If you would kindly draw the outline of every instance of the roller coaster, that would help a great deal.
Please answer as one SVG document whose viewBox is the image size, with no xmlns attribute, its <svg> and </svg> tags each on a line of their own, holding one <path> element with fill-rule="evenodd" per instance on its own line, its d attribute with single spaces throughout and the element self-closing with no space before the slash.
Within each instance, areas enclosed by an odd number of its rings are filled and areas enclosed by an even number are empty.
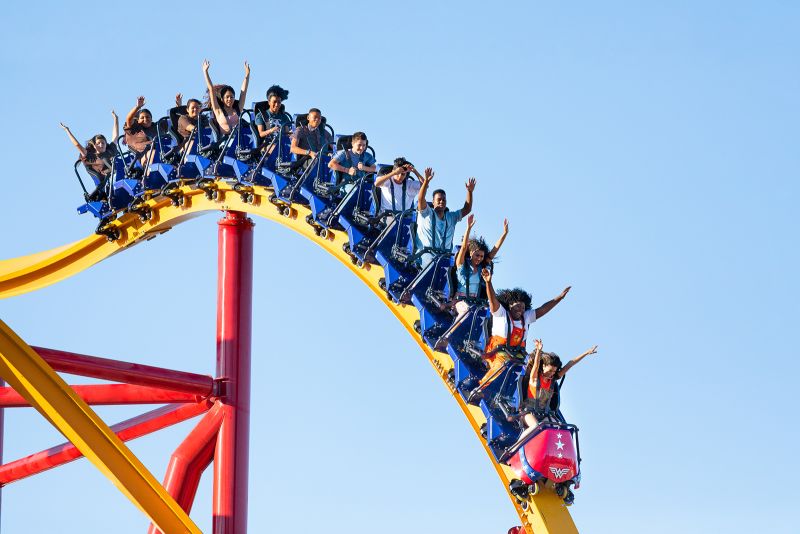
<svg viewBox="0 0 800 534">
<path fill-rule="evenodd" d="M 189 516 L 202 471 L 214 463 L 213 533 L 222 534 L 246 533 L 250 378 L 253 224 L 247 215 L 258 216 L 290 228 L 335 257 L 384 303 L 416 342 L 482 444 L 528 534 L 578 532 L 566 507 L 572 502 L 571 484 L 580 483 L 577 429 L 561 419 L 542 427 L 527 444 L 516 443 L 520 429 L 509 414 L 520 401 L 514 383 L 520 372 L 512 367 L 493 387 L 493 391 L 472 404 L 469 394 L 483 374 L 479 359 L 486 341 L 486 303 L 476 302 L 457 320 L 440 306 L 452 291 L 452 253 L 444 252 L 422 268 L 417 261 L 421 252 L 413 237 L 415 210 L 381 214 L 373 173 L 357 172 L 351 178 L 329 170 L 330 151 L 322 151 L 300 165 L 289 151 L 288 130 L 261 140 L 252 119 L 264 105 L 262 101 L 244 112 L 239 124 L 227 135 L 220 134 L 207 110 L 198 116 L 191 143 L 182 145 L 175 134 L 176 109 L 155 124 L 157 132 L 145 163 L 123 148 L 117 138 L 112 171 L 108 177 L 90 174 L 96 190 L 86 189 L 79 159 L 74 166 L 86 200 L 77 210 L 98 217 L 97 231 L 81 240 L 52 250 L 0 262 L 0 299 L 32 292 L 78 274 L 106 258 L 165 233 L 178 224 L 208 212 L 224 212 L 218 228 L 219 258 L 216 377 L 30 346 L 0 321 L 0 375 L 11 387 L 0 388 L 0 408 L 33 406 L 70 441 L 0 466 L 1 486 L 85 456 L 152 521 L 150 533 L 201 532 Z M 173 454 L 162 485 L 123 443 L 201 415 L 200 421 Z M 165 406 L 110 427 L 89 408 L 94 404 L 147 404 Z M 69 386 L 56 372 L 99 378 L 115 383 Z M 541 458 L 557 447 L 575 456 L 573 463 L 560 466 L 554 455 L 543 464 Z M 337 148 L 348 147 L 349 136 L 338 136 L 325 124 Z M 308 119 L 300 115 L 288 119 L 296 127 Z M 530 457 L 539 453 L 539 465 Z"/>
</svg>

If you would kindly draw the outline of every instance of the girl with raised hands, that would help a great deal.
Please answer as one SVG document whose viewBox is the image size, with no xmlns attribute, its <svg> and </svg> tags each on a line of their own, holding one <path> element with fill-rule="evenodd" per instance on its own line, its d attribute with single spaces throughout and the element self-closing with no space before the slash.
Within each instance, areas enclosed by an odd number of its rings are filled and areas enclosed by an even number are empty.
<svg viewBox="0 0 800 534">
<path fill-rule="evenodd" d="M 244 63 L 245 75 L 240 91 L 239 99 L 236 101 L 234 89 L 228 85 L 213 85 L 209 74 L 210 62 L 206 59 L 202 66 L 208 92 L 208 103 L 214 115 L 214 117 L 223 134 L 229 134 L 237 125 L 244 109 L 250 74 L 250 67 L 246 60 Z"/>
<path fill-rule="evenodd" d="M 503 233 L 490 251 L 482 237 L 471 237 L 470 235 L 475 223 L 475 215 L 469 214 L 467 221 L 467 228 L 462 239 L 461 246 L 455 258 L 455 289 L 452 302 L 443 306 L 454 306 L 457 313 L 453 323 L 437 341 L 435 350 L 444 350 L 453 331 L 460 326 L 462 320 L 469 311 L 471 306 L 480 299 L 486 299 L 486 285 L 482 277 L 482 271 L 488 268 L 506 239 L 509 229 L 508 220 L 504 220 Z"/>
<path fill-rule="evenodd" d="M 522 378 L 523 388 L 520 407 L 520 413 L 525 430 L 520 436 L 520 441 L 526 437 L 541 423 L 549 419 L 558 422 L 556 413 L 559 402 L 560 388 L 559 382 L 571 368 L 587 356 L 597 353 L 597 344 L 563 366 L 558 354 L 542 352 L 542 340 L 535 340 L 535 350 L 529 354 L 525 371 Z"/>
<path fill-rule="evenodd" d="M 112 143 L 108 142 L 107 138 L 101 134 L 94 135 L 84 146 L 75 137 L 68 126 L 63 123 L 60 124 L 79 153 L 80 158 L 88 172 L 96 177 L 100 184 L 94 192 L 90 194 L 88 200 L 97 200 L 103 193 L 105 184 L 112 171 L 114 157 L 117 153 L 116 148 L 113 142 L 119 136 L 119 122 L 117 114 L 112 109 L 111 113 L 113 118 Z"/>
<path fill-rule="evenodd" d="M 469 236 L 475 223 L 474 215 L 470 214 L 468 218 L 466 231 L 463 237 L 461 246 L 455 258 L 456 278 L 457 283 L 455 308 L 460 317 L 469 310 L 469 300 L 480 298 L 485 294 L 485 284 L 481 276 L 481 271 L 490 265 L 502 246 L 508 234 L 509 226 L 507 219 L 503 222 L 503 233 L 490 251 L 483 238 Z"/>
</svg>

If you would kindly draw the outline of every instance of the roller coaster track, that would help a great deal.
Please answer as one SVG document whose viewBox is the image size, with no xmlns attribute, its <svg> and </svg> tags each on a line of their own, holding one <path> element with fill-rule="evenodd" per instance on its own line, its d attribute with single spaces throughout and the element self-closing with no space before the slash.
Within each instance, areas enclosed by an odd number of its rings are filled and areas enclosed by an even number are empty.
<svg viewBox="0 0 800 534">
<path fill-rule="evenodd" d="M 510 468 L 496 462 L 480 431 L 485 418 L 480 408 L 466 404 L 448 380 L 448 372 L 454 367 L 450 355 L 430 349 L 413 328 L 420 315 L 414 305 L 398 305 L 391 301 L 380 286 L 383 270 L 380 266 L 365 264 L 362 268 L 355 265 L 342 246 L 348 243 L 346 231 L 331 231 L 323 239 L 304 220 L 310 212 L 305 206 L 294 204 L 287 218 L 269 200 L 272 188 L 256 186 L 247 202 L 225 181 L 217 181 L 218 195 L 212 200 L 205 192 L 190 185 L 180 186 L 185 202 L 178 206 L 169 198 L 158 196 L 145 201 L 151 217 L 145 220 L 136 213 L 125 213 L 109 224 L 118 234 L 118 239 L 110 240 L 105 236 L 94 234 L 74 243 L 28 256 L 0 261 L 0 298 L 7 298 L 37 290 L 75 275 L 110 256 L 163 233 L 184 221 L 211 211 L 242 212 L 271 220 L 289 228 L 311 240 L 335 257 L 372 290 L 391 311 L 414 339 L 464 414 L 493 465 L 507 493 L 509 479 L 516 477 Z M 0 323 L 0 375 L 70 439 L 85 457 L 94 463 L 138 506 L 166 532 L 200 532 L 197 528 L 119 439 L 114 441 L 115 435 L 51 368 L 4 324 Z M 510 493 L 508 494 L 528 534 L 561 533 L 578 533 L 563 500 L 548 489 L 535 495 L 525 510 Z M 42 377 L 38 385 L 28 374 L 35 371 Z M 81 421 L 79 425 L 65 425 L 70 419 Z M 100 444 L 117 450 L 104 453 Z M 147 497 L 159 501 L 158 506 L 146 502 Z M 117 460 L 103 460 L 104 454 Z"/>
</svg>

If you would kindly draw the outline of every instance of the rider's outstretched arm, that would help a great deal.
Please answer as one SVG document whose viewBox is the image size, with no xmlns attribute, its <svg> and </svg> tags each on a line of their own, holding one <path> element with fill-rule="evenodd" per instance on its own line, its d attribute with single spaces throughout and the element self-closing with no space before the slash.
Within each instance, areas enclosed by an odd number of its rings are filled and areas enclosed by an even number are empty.
<svg viewBox="0 0 800 534">
<path fill-rule="evenodd" d="M 535 311 L 535 316 L 537 320 L 546 314 L 562 301 L 570 290 L 571 286 L 566 287 L 560 295 L 553 299 L 545 303 L 539 307 Z"/>
<path fill-rule="evenodd" d="M 132 126 L 139 111 L 143 107 L 145 103 L 145 97 L 140 95 L 137 99 L 137 104 L 128 112 L 124 126 L 126 129 Z"/>
<path fill-rule="evenodd" d="M 86 150 L 75 137 L 72 133 L 68 126 L 67 127 L 64 123 L 60 123 L 60 125 L 64 130 L 72 143 L 79 152 L 81 157 L 85 158 L 87 153 L 86 154 Z"/>
<path fill-rule="evenodd" d="M 209 73 L 210 63 L 208 60 L 204 60 L 202 67 L 207 88 L 209 96 L 209 103 L 213 112 L 215 116 L 224 115 L 221 110 L 214 91 L 214 86 Z"/>
<path fill-rule="evenodd" d="M 597 353 L 598 346 L 596 345 L 586 351 L 569 362 L 558 372 L 557 378 L 562 378 L 570 369 L 584 358 L 589 355 Z"/>
<path fill-rule="evenodd" d="M 476 180 L 473 176 L 465 183 L 466 193 L 466 199 L 464 205 L 461 210 L 461 216 L 464 217 L 468 215 L 472 211 L 473 203 L 473 192 L 476 184 Z"/>
<path fill-rule="evenodd" d="M 457 268 L 461 268 L 463 266 L 466 259 L 466 255 L 468 248 L 470 233 L 473 226 L 475 222 L 474 215 L 469 215 L 467 223 L 467 228 L 464 234 L 462 241 L 461 246 L 457 255 L 455 259 L 455 264 Z"/>
<path fill-rule="evenodd" d="M 496 256 L 503 244 L 507 236 L 509 231 L 509 226 L 508 221 L 509 220 L 505 219 L 503 225 L 503 231 L 500 237 L 493 247 L 489 253 L 487 257 L 487 261 L 491 261 Z"/>
<path fill-rule="evenodd" d="M 240 91 L 239 102 L 239 114 L 244 110 L 246 97 L 249 83 L 250 71 L 250 67 L 246 60 L 244 63 L 245 75 Z"/>
<path fill-rule="evenodd" d="M 113 109 L 111 113 L 113 117 L 113 121 L 112 134 L 111 142 L 112 144 L 116 142 L 119 135 L 119 119 L 117 115 Z"/>
<path fill-rule="evenodd" d="M 426 210 L 428 206 L 428 204 L 425 197 L 429 186 L 435 174 L 431 167 L 426 168 L 423 180 L 419 191 L 417 197 L 417 208 L 420 213 Z"/>
</svg>

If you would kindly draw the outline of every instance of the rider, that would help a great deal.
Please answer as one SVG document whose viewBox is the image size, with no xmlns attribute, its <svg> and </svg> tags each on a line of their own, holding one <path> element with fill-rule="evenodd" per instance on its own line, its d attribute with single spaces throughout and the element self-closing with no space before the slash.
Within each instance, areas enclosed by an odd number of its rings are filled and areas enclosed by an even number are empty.
<svg viewBox="0 0 800 534">
<path fill-rule="evenodd" d="M 331 160 L 328 165 L 331 170 L 348 175 L 351 177 L 348 181 L 352 183 L 366 173 L 374 173 L 376 170 L 376 163 L 375 159 L 366 149 L 368 145 L 368 140 L 365 133 L 360 131 L 354 133 L 351 138 L 351 149 L 340 150 Z"/>
<path fill-rule="evenodd" d="M 519 438 L 520 441 L 529 435 L 541 422 L 552 417 L 552 410 L 557 409 L 560 386 L 559 382 L 573 366 L 589 355 L 597 353 L 597 344 L 563 366 L 557 354 L 553 353 L 542 353 L 542 340 L 535 340 L 535 351 L 530 354 L 521 383 L 525 386 L 521 396 L 520 411 L 525 429 Z"/>
<path fill-rule="evenodd" d="M 284 89 L 278 85 L 273 85 L 266 92 L 268 108 L 257 113 L 254 121 L 260 138 L 268 142 L 272 141 L 283 128 L 283 134 L 288 134 L 292 122 L 286 112 L 282 102 L 288 98 L 289 91 Z"/>
<path fill-rule="evenodd" d="M 441 335 L 435 346 L 435 350 L 444 350 L 449 341 L 450 335 L 460 326 L 461 322 L 472 306 L 486 299 L 486 287 L 481 275 L 483 268 L 489 268 L 508 234 L 508 221 L 504 220 L 503 233 L 490 251 L 482 237 L 471 238 L 470 234 L 475 222 L 474 215 L 470 214 L 468 218 L 467 229 L 462 239 L 462 243 L 456 256 L 453 268 L 454 279 L 451 277 L 451 283 L 455 282 L 451 290 L 452 301 L 441 305 L 442 310 L 452 306 L 456 309 L 457 315 L 450 327 Z"/>
<path fill-rule="evenodd" d="M 485 293 L 485 285 L 480 272 L 489 266 L 501 248 L 508 234 L 509 228 L 507 218 L 503 224 L 503 233 L 490 251 L 482 237 L 470 238 L 470 234 L 475 222 L 474 215 L 470 214 L 468 218 L 467 229 L 464 235 L 461 246 L 455 260 L 455 270 L 457 284 L 455 308 L 459 316 L 465 314 L 469 309 L 468 300 L 479 298 Z"/>
<path fill-rule="evenodd" d="M 322 125 L 322 116 L 321 111 L 317 108 L 311 108 L 306 115 L 306 123 L 302 124 L 296 128 L 291 141 L 290 151 L 297 156 L 297 161 L 293 169 L 303 168 L 316 158 L 320 152 L 326 152 L 328 148 L 333 144 L 333 139 L 330 133 Z"/>
<path fill-rule="evenodd" d="M 473 193 L 476 183 L 476 178 L 469 178 L 465 185 L 467 193 L 465 203 L 460 210 L 453 212 L 448 210 L 445 190 L 438 189 L 433 192 L 433 209 L 424 198 L 434 175 L 433 169 L 427 168 L 418 195 L 415 243 L 415 248 L 419 253 L 418 265 L 424 268 L 439 254 L 449 254 L 453 247 L 453 238 L 456 224 L 471 212 L 473 203 Z"/>
<path fill-rule="evenodd" d="M 102 200 L 105 196 L 105 187 L 112 170 L 113 159 L 117 152 L 115 143 L 109 144 L 105 136 L 101 134 L 94 135 L 87 143 L 85 147 L 80 144 L 71 131 L 64 123 L 60 124 L 80 154 L 80 158 L 88 172 L 96 177 L 99 183 L 97 187 L 91 194 L 87 194 L 86 200 Z M 116 113 L 112 110 L 113 123 L 112 138 L 114 142 L 118 136 L 119 122 Z"/>
<path fill-rule="evenodd" d="M 374 184 L 380 194 L 380 211 L 396 213 L 405 211 L 413 207 L 420 188 L 420 183 L 423 178 L 412 164 L 403 157 L 399 157 L 394 160 L 392 170 L 387 173 L 381 173 L 376 179 Z M 413 173 L 421 181 L 408 180 L 409 171 Z"/>
<path fill-rule="evenodd" d="M 138 96 L 136 105 L 131 109 L 127 115 L 123 130 L 125 133 L 125 143 L 136 155 L 143 169 L 148 167 L 152 153 L 150 150 L 151 142 L 157 135 L 157 129 L 152 120 L 152 114 L 148 109 L 144 108 L 145 100 L 145 96 Z"/>
<path fill-rule="evenodd" d="M 558 296 L 535 309 L 531 309 L 532 296 L 525 291 L 517 288 L 496 293 L 492 284 L 492 273 L 487 269 L 483 269 L 482 277 L 486 285 L 486 292 L 492 317 L 491 336 L 484 350 L 483 359 L 490 367 L 477 387 L 469 394 L 469 402 L 475 402 L 482 397 L 484 389 L 500 376 L 511 360 L 510 353 L 518 353 L 525 350 L 525 342 L 530 325 L 545 315 L 564 299 L 572 287 L 566 287 Z"/>
<path fill-rule="evenodd" d="M 201 110 L 202 104 L 198 99 L 188 99 L 186 107 L 186 115 L 180 115 L 177 126 L 177 130 L 182 139 L 180 141 L 183 151 L 189 151 L 191 148 L 192 142 L 187 143 L 197 125 L 199 115 Z"/>
<path fill-rule="evenodd" d="M 232 132 L 238 124 L 242 112 L 244 108 L 247 91 L 249 83 L 250 67 L 246 61 L 244 62 L 245 76 L 240 91 L 239 99 L 235 100 L 235 92 L 233 88 L 227 85 L 219 85 L 215 86 L 212 82 L 209 74 L 210 62 L 205 60 L 202 67 L 207 87 L 208 95 L 208 104 L 220 129 L 222 134 L 226 135 Z"/>
</svg>

